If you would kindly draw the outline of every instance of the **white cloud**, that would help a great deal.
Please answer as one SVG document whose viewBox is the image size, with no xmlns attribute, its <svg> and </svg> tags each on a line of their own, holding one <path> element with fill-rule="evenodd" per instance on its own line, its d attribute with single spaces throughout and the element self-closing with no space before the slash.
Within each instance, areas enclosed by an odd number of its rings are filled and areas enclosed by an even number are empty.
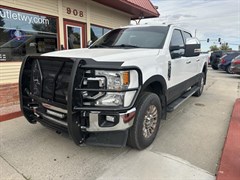
<svg viewBox="0 0 240 180">
<path fill-rule="evenodd" d="M 230 46 L 234 49 L 238 48 L 237 44 L 240 45 L 240 0 L 151 0 L 154 5 L 158 6 L 158 10 L 160 14 L 160 18 L 155 18 L 143 20 L 142 19 L 141 23 L 145 23 L 151 21 L 156 22 L 160 22 L 171 23 L 181 25 L 193 32 L 197 29 L 197 34 L 198 38 L 205 41 L 202 42 L 203 50 L 208 50 L 209 46 L 217 42 L 217 38 L 221 38 L 223 42 L 228 42 Z M 210 38 L 210 43 L 206 43 L 206 38 Z"/>
</svg>

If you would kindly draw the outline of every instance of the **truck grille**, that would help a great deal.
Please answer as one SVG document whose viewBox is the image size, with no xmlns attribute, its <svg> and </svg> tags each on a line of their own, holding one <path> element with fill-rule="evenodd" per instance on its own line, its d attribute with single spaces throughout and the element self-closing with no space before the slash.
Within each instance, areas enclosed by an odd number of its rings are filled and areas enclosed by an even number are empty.
<svg viewBox="0 0 240 180">
<path fill-rule="evenodd" d="M 42 60 L 34 59 L 32 63 L 32 78 L 30 88 L 32 91 L 34 95 L 39 96 L 45 99 L 64 104 L 67 104 L 68 85 L 70 81 L 71 72 L 73 64 L 73 62 L 67 61 Z"/>
<path fill-rule="evenodd" d="M 26 61 L 30 64 L 28 66 L 30 74 L 27 76 L 31 78 L 27 82 L 27 83 L 31 82 L 28 88 L 33 95 L 48 101 L 56 103 L 59 103 L 63 105 L 67 105 L 68 99 L 68 89 L 72 71 L 74 62 L 69 59 L 59 58 L 46 58 L 41 56 L 37 58 L 35 57 L 30 61 Z M 95 77 L 95 71 L 82 68 L 78 67 L 78 69 L 74 75 L 75 81 L 74 89 L 72 93 L 74 100 L 72 106 L 79 106 L 77 107 L 86 106 L 92 106 L 96 100 L 104 96 L 107 93 L 99 91 L 106 89 L 106 79 L 103 77 Z M 81 89 L 81 91 L 75 90 L 77 89 Z"/>
</svg>

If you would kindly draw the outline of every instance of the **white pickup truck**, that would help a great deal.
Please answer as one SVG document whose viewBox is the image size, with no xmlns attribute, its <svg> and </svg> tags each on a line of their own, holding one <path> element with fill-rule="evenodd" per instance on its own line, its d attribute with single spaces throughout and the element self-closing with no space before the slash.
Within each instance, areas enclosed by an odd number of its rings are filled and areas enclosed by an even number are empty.
<svg viewBox="0 0 240 180">
<path fill-rule="evenodd" d="M 207 57 L 200 55 L 200 42 L 187 31 L 173 25 L 137 25 L 118 28 L 109 32 L 92 44 L 89 48 L 59 51 L 48 53 L 41 56 L 28 56 L 22 64 L 19 81 L 21 110 L 26 118 L 30 123 L 39 122 L 58 131 L 69 133 L 76 144 L 85 144 L 121 147 L 127 144 L 133 148 L 144 149 L 152 143 L 158 131 L 161 119 L 166 119 L 167 112 L 172 111 L 188 98 L 193 95 L 200 96 L 206 83 L 207 67 Z"/>
</svg>

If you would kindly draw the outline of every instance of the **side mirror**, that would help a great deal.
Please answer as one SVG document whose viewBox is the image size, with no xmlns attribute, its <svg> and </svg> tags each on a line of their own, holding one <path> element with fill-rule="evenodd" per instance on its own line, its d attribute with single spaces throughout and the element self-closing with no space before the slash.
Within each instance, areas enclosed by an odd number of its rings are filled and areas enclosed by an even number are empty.
<svg viewBox="0 0 240 180">
<path fill-rule="evenodd" d="M 182 48 L 179 46 L 170 46 L 170 52 L 180 50 Z"/>
<path fill-rule="evenodd" d="M 170 51 L 171 57 L 172 59 L 181 58 L 184 54 L 184 46 L 170 46 Z"/>
<path fill-rule="evenodd" d="M 185 52 L 184 56 L 187 57 L 199 56 L 201 51 L 201 45 L 198 39 L 196 38 L 187 38 L 186 41 L 185 48 Z"/>
<path fill-rule="evenodd" d="M 93 42 L 94 41 L 90 40 L 87 42 L 87 47 L 91 46 Z"/>
</svg>

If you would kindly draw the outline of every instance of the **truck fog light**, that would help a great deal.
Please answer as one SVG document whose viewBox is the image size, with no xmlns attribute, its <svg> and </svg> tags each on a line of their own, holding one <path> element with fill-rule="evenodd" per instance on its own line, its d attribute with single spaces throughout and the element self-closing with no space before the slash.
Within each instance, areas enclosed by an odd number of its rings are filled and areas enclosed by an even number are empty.
<svg viewBox="0 0 240 180">
<path fill-rule="evenodd" d="M 115 119 L 114 116 L 106 116 L 106 120 L 110 122 L 114 122 Z"/>
<path fill-rule="evenodd" d="M 118 124 L 119 122 L 119 116 L 117 115 L 109 115 L 99 114 L 99 122 L 98 122 L 100 127 L 112 127 Z"/>
</svg>

